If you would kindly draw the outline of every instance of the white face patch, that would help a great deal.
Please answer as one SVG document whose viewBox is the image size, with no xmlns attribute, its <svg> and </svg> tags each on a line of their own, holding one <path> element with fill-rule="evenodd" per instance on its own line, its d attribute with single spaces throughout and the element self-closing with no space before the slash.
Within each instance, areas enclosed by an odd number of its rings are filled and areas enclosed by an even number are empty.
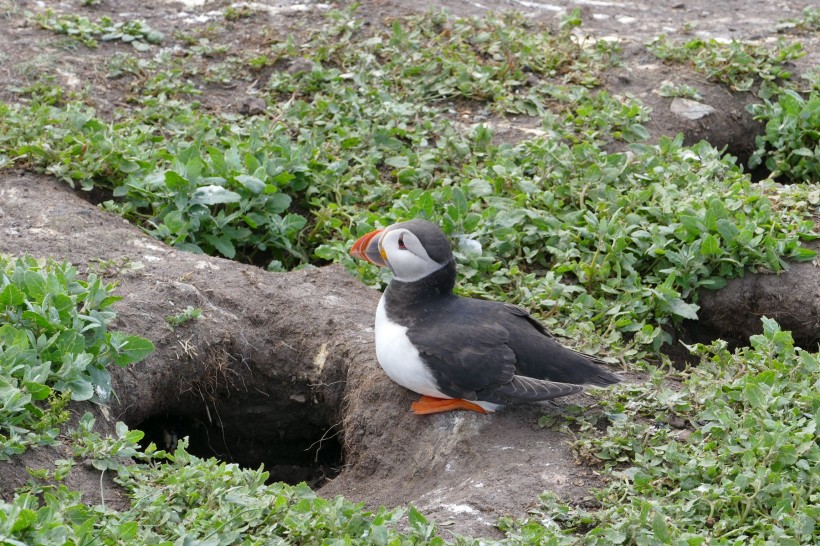
<svg viewBox="0 0 820 546">
<path fill-rule="evenodd" d="M 441 264 L 435 261 L 430 257 L 417 237 L 410 231 L 403 228 L 387 231 L 382 236 L 379 242 L 380 249 L 387 258 L 387 264 L 392 271 L 395 279 L 402 282 L 413 282 L 419 280 L 444 267 L 447 264 Z"/>
</svg>

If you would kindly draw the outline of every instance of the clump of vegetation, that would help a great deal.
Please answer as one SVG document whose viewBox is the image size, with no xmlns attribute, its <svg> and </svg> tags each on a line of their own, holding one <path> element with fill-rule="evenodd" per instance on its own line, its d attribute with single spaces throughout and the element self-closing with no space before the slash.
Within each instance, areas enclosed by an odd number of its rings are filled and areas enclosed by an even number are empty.
<svg viewBox="0 0 820 546">
<path fill-rule="evenodd" d="M 671 42 L 662 37 L 649 44 L 650 50 L 664 60 L 690 64 L 714 81 L 728 85 L 735 90 L 750 91 L 754 85 L 759 85 L 758 95 L 763 99 L 763 104 L 751 104 L 746 107 L 757 119 L 766 123 L 765 133 L 756 137 L 756 150 L 749 160 L 749 167 L 753 169 L 764 164 L 774 178 L 785 177 L 794 182 L 818 181 L 818 143 L 820 139 L 820 91 L 817 87 L 820 79 L 815 71 L 804 75 L 808 81 L 807 98 L 799 93 L 799 84 L 790 82 L 791 74 L 786 68 L 786 63 L 806 55 L 801 45 L 780 40 L 773 49 L 753 44 L 733 41 L 728 44 L 712 40 L 697 39 L 681 44 Z M 810 22 L 813 11 L 807 10 L 804 15 Z M 790 87 L 779 87 L 786 81 Z"/>
<path fill-rule="evenodd" d="M 201 316 L 202 312 L 201 308 L 195 308 L 192 306 L 187 306 L 185 309 L 174 315 L 166 316 L 165 319 L 171 329 L 175 329 L 175 328 L 193 320 L 198 320 Z"/>
<path fill-rule="evenodd" d="M 687 84 L 681 84 L 677 85 L 671 82 L 665 81 L 661 85 L 657 92 L 664 97 L 680 97 L 698 101 L 702 100 L 702 97 L 697 89 Z"/>
<path fill-rule="evenodd" d="M 712 39 L 705 40 L 698 38 L 682 43 L 672 42 L 662 36 L 649 44 L 650 51 L 663 60 L 690 64 L 698 71 L 706 75 L 710 80 L 725 84 L 738 91 L 749 91 L 757 82 L 766 81 L 789 80 L 793 74 L 785 67 L 787 63 L 805 56 L 805 52 L 800 43 L 790 43 L 780 40 L 774 48 L 770 49 L 764 46 L 733 40 L 729 44 Z"/>
<path fill-rule="evenodd" d="M 395 19 L 390 30 L 370 36 L 361 31 L 361 21 L 340 14 L 336 25 L 316 33 L 313 38 L 300 44 L 284 43 L 274 48 L 279 57 L 313 58 L 314 70 L 296 74 L 274 73 L 269 85 L 278 93 L 293 93 L 306 98 L 342 84 L 340 91 L 354 84 L 368 86 L 415 103 L 436 103 L 446 99 L 462 99 L 487 102 L 500 112 L 541 115 L 557 103 L 571 100 L 567 93 L 579 93 L 567 85 L 589 88 L 599 85 L 602 71 L 618 63 L 618 44 L 605 41 L 577 41 L 570 33 L 581 21 L 569 16 L 558 32 L 551 32 L 514 13 L 478 18 L 455 18 L 442 12 Z M 332 45 L 328 45 L 328 33 L 333 37 Z"/>
<path fill-rule="evenodd" d="M 144 338 L 108 330 L 108 325 L 115 316 L 109 307 L 120 298 L 111 294 L 113 285 L 105 284 L 92 273 L 86 280 L 77 278 L 77 269 L 66 263 L 39 263 L 32 258 L 21 257 L 16 259 L 0 256 L 0 379 L 0 459 L 4 460 L 31 447 L 54 442 L 61 423 L 67 419 L 65 404 L 68 400 L 106 402 L 111 394 L 111 379 L 107 368 L 112 365 L 124 366 L 143 360 L 153 349 L 153 344 Z"/>
<path fill-rule="evenodd" d="M 0 533 L 9 544 L 32 544 L 60 546 L 67 544 L 184 544 L 319 544 L 335 541 L 350 543 L 444 545 L 434 524 L 429 522 L 414 508 L 368 512 L 362 505 L 339 498 L 329 500 L 319 497 L 306 485 L 291 486 L 281 483 L 268 484 L 268 474 L 262 470 L 244 469 L 212 459 L 204 460 L 187 453 L 187 441 L 181 440 L 174 453 L 158 452 L 153 444 L 143 451 L 138 445 L 143 433 L 117 422 L 115 436 L 102 436 L 94 430 L 94 419 L 87 413 L 80 421 L 78 430 L 70 431 L 71 458 L 56 461 L 55 484 L 44 484 L 41 480 L 52 477 L 46 472 L 35 472 L 36 481 L 19 490 L 11 502 L 0 501 Z M 84 503 L 80 494 L 60 483 L 71 468 L 79 462 L 90 463 L 99 470 L 112 472 L 132 504 L 128 510 L 121 512 Z M 134 457 L 150 464 L 137 465 L 128 464 Z M 465 539 L 462 544 L 481 544 L 478 539 Z M 401 533 L 395 529 L 406 520 L 407 529 Z"/>
<path fill-rule="evenodd" d="M 623 333 L 633 333 L 639 344 L 649 344 L 655 349 L 670 338 L 660 325 L 684 318 L 696 318 L 697 307 L 692 301 L 700 287 L 719 288 L 745 268 L 757 266 L 777 271 L 784 266 L 778 257 L 785 251 L 794 259 L 812 259 L 816 253 L 799 247 L 799 236 L 811 238 L 813 224 L 800 213 L 780 225 L 785 216 L 776 217 L 766 197 L 736 167 L 705 142 L 693 148 L 682 147 L 680 139 L 662 139 L 659 147 L 638 147 L 632 161 L 625 154 L 608 154 L 590 145 L 569 146 L 534 139 L 504 155 L 496 164 L 471 171 L 469 184 L 432 190 L 411 190 L 395 201 L 391 213 L 373 212 L 361 230 L 420 214 L 443 219 L 443 228 L 451 234 L 468 233 L 482 244 L 483 254 L 479 257 L 461 256 L 461 290 L 470 294 L 506 299 L 546 313 L 546 322 L 559 332 L 584 325 L 586 337 L 596 338 L 592 331 L 605 332 L 601 345 L 623 342 Z M 333 243 L 319 248 L 320 255 L 343 259 L 344 245 Z M 797 228 L 791 235 L 770 237 L 782 228 L 760 229 L 763 225 Z M 571 317 L 571 326 L 554 317 Z"/>
<path fill-rule="evenodd" d="M 790 30 L 809 31 L 816 31 L 820 29 L 820 8 L 811 6 L 808 6 L 803 9 L 801 16 L 797 18 L 783 20 L 776 25 L 779 32 Z"/>
<path fill-rule="evenodd" d="M 765 133 L 756 137 L 757 149 L 750 159 L 749 164 L 752 168 L 764 164 L 772 178 L 785 177 L 794 182 L 820 182 L 820 90 L 814 89 L 805 98 L 796 91 L 788 89 L 779 89 L 767 94 L 762 104 L 752 104 L 747 107 L 756 119 L 766 123 Z"/>
<path fill-rule="evenodd" d="M 656 372 L 650 385 L 624 385 L 605 397 L 603 413 L 592 417 L 580 413 L 569 421 L 558 421 L 552 426 L 593 429 L 606 422 L 606 434 L 581 439 L 576 446 L 582 454 L 597 459 L 613 470 L 613 481 L 597 494 L 602 510 L 589 511 L 559 503 L 554 496 L 546 495 L 532 519 L 524 522 L 503 521 L 511 534 L 534 544 L 559 536 L 568 544 L 576 542 L 571 533 L 583 528 L 587 544 L 697 544 L 760 541 L 782 544 L 815 544 L 819 537 L 817 523 L 820 513 L 820 481 L 815 470 L 820 462 L 820 445 L 817 434 L 818 382 L 820 375 L 820 355 L 796 347 L 789 332 L 782 331 L 775 321 L 763 318 L 764 333 L 750 337 L 750 346 L 729 353 L 724 342 L 693 348 L 701 363 L 685 372 L 680 388 L 670 388 Z"/>
<path fill-rule="evenodd" d="M 37 16 L 37 22 L 42 28 L 66 35 L 79 41 L 89 47 L 96 48 L 99 41 L 107 41 L 120 40 L 131 45 L 139 51 L 144 51 L 150 48 L 150 44 L 160 44 L 165 36 L 159 31 L 152 28 L 142 21 L 129 21 L 115 22 L 108 17 L 102 17 L 96 22 L 75 14 L 56 14 L 50 9 Z"/>
</svg>

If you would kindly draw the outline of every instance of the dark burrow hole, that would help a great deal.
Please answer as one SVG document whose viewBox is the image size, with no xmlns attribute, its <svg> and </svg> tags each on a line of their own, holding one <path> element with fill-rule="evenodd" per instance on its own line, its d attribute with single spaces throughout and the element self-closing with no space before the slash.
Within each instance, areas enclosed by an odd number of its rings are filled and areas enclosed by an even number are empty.
<svg viewBox="0 0 820 546">
<path fill-rule="evenodd" d="M 309 401 L 310 394 L 292 393 L 284 398 L 246 392 L 233 392 L 230 398 L 208 403 L 201 400 L 175 406 L 172 410 L 149 418 L 133 427 L 143 431 L 145 435 L 141 443 L 145 447 L 152 442 L 160 449 L 172 451 L 179 440 L 188 437 L 188 452 L 202 458 L 214 457 L 224 462 L 235 463 L 244 468 L 258 469 L 262 464 L 269 475 L 269 482 L 282 482 L 293 484 L 304 482 L 315 488 L 337 475 L 341 470 L 343 463 L 343 452 L 340 440 L 340 424 L 331 425 L 327 411 L 320 404 Z"/>
</svg>

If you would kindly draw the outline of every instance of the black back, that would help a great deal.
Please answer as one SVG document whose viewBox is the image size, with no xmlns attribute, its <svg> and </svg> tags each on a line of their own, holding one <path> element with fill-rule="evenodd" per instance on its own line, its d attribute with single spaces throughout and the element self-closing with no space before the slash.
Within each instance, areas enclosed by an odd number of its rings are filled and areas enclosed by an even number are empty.
<svg viewBox="0 0 820 546">
<path fill-rule="evenodd" d="M 616 383 L 621 379 L 599 366 L 597 359 L 564 347 L 554 339 L 544 327 L 520 308 L 508 304 L 460 297 L 451 293 L 456 279 L 455 265 L 452 260 L 442 269 L 419 281 L 408 283 L 393 280 L 385 293 L 386 313 L 391 320 L 409 328 L 406 335 L 417 349 L 436 379 L 440 390 L 446 395 L 460 398 L 489 400 L 487 396 L 480 396 L 481 392 L 492 391 L 510 383 L 516 375 L 558 383 L 604 385 Z"/>
</svg>

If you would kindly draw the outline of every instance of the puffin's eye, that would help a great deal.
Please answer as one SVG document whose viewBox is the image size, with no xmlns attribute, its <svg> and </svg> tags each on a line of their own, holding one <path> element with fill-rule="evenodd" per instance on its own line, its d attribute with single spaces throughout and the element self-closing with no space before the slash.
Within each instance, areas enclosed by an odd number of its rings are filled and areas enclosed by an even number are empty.
<svg viewBox="0 0 820 546">
<path fill-rule="evenodd" d="M 398 242 L 398 248 L 402 250 L 407 250 L 407 247 L 406 247 L 403 239 L 404 235 L 400 235 Z"/>
</svg>

